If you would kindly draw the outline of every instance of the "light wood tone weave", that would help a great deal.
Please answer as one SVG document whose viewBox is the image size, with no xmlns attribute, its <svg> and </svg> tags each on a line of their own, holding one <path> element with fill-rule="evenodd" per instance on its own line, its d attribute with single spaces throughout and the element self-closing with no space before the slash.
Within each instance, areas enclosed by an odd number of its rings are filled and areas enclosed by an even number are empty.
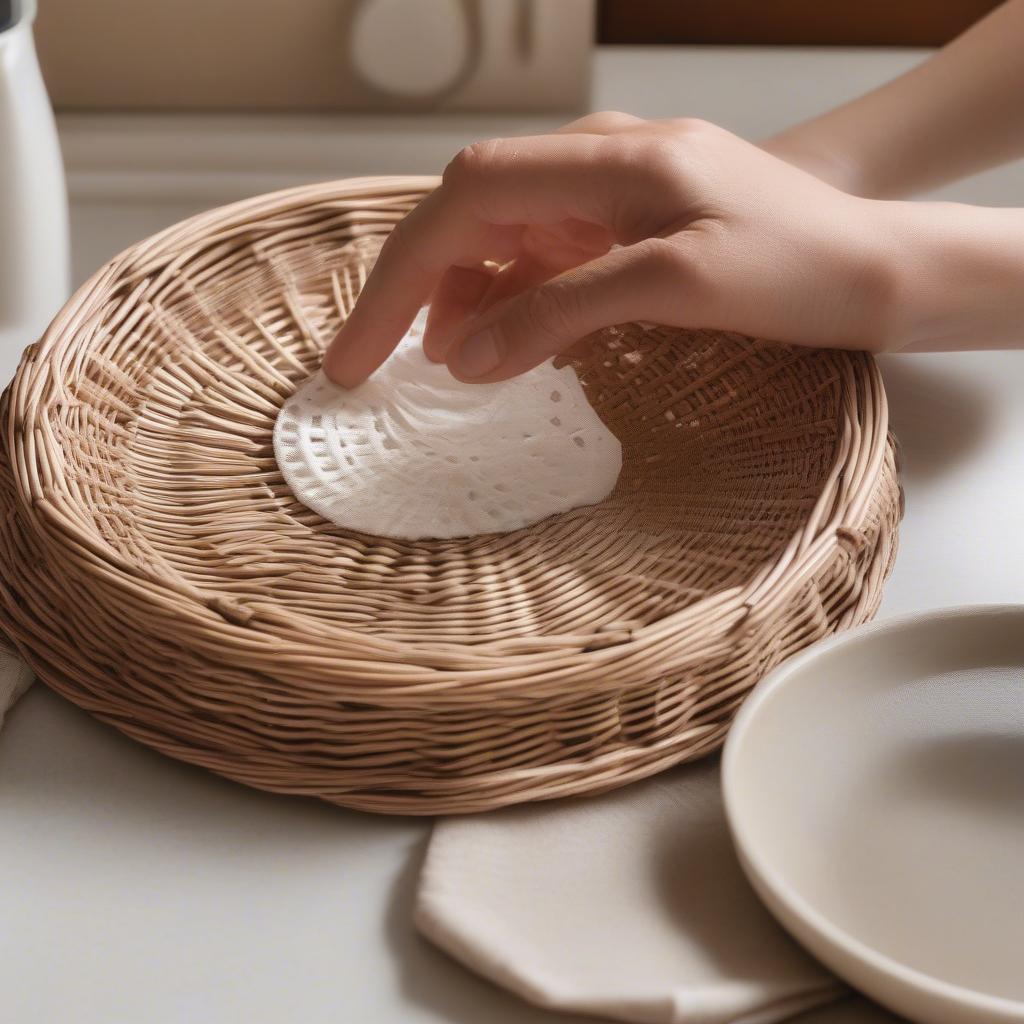
<svg viewBox="0 0 1024 1024">
<path fill-rule="evenodd" d="M 78 292 L 24 359 L 2 402 L 0 624 L 45 683 L 125 733 L 170 755 L 257 787 L 383 812 L 459 812 L 611 788 L 716 749 L 750 686 L 783 658 L 823 636 L 871 617 L 894 554 L 900 499 L 881 378 L 867 355 L 790 349 L 721 333 L 627 327 L 601 333 L 576 364 L 593 404 L 623 443 L 625 469 L 607 501 L 509 535 L 410 544 L 351 534 L 297 504 L 275 465 L 270 444 L 275 414 L 348 311 L 384 234 L 433 183 L 432 179 L 382 177 L 291 190 L 208 212 L 143 242 L 114 259 Z"/>
</svg>

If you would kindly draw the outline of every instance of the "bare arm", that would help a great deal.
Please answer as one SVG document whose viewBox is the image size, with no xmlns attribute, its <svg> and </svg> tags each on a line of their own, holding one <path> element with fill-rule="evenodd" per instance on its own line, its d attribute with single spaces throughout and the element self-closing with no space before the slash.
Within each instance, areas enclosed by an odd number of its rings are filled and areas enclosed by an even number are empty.
<svg viewBox="0 0 1024 1024">
<path fill-rule="evenodd" d="M 1024 154 L 1024 0 L 1010 0 L 932 58 L 881 88 L 755 147 L 700 121 L 647 122 L 615 112 L 589 116 L 549 136 L 491 141 L 468 148 L 447 168 L 442 185 L 393 232 L 351 315 L 327 351 L 323 368 L 332 380 L 349 387 L 360 384 L 390 354 L 422 303 L 432 301 L 424 349 L 464 381 L 496 381 L 524 372 L 599 327 L 632 319 L 728 329 L 794 343 L 882 349 L 928 350 L 1020 347 L 1024 320 L 1024 211 L 894 200 Z"/>
<path fill-rule="evenodd" d="M 1024 155 L 1024 0 L 1009 0 L 933 56 L 895 80 L 821 116 L 794 127 L 766 141 L 763 147 L 848 192 L 874 198 L 895 198 L 920 192 Z"/>
</svg>

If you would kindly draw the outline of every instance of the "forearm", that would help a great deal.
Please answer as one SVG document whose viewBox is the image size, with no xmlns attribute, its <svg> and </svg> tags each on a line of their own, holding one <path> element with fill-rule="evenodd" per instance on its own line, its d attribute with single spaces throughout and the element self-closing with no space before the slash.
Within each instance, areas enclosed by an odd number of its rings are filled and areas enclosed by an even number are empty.
<svg viewBox="0 0 1024 1024">
<path fill-rule="evenodd" d="M 1024 155 L 1024 0 L 1009 0 L 928 60 L 880 88 L 764 142 L 764 148 L 853 194 L 879 198 L 907 196 Z"/>
<path fill-rule="evenodd" d="M 889 336 L 882 345 L 898 350 L 913 351 L 1020 348 L 1024 343 L 1024 210 L 983 208 L 951 203 L 879 202 L 882 225 L 878 232 L 881 263 L 887 268 L 885 305 L 888 310 Z"/>
</svg>

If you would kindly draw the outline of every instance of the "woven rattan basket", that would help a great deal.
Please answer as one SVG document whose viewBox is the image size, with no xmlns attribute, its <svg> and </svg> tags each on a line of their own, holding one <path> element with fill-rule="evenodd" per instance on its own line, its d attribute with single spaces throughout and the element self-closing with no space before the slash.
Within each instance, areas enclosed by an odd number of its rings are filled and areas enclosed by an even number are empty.
<svg viewBox="0 0 1024 1024">
<path fill-rule="evenodd" d="M 611 788 L 716 749 L 744 695 L 767 670 L 806 644 L 871 617 L 894 554 L 900 497 L 880 375 L 867 355 L 785 348 L 721 333 L 626 327 L 600 333 L 575 363 L 595 407 L 623 443 L 625 465 L 616 491 L 600 506 L 556 517 L 517 533 L 444 542 L 406 543 L 347 533 L 296 503 L 274 463 L 271 440 L 275 414 L 349 310 L 384 235 L 433 183 L 427 178 L 382 178 L 295 189 L 211 211 L 144 241 L 108 264 L 78 292 L 23 361 L 2 403 L 0 625 L 45 683 L 128 735 L 170 755 L 256 787 L 386 812 L 457 812 Z"/>
</svg>

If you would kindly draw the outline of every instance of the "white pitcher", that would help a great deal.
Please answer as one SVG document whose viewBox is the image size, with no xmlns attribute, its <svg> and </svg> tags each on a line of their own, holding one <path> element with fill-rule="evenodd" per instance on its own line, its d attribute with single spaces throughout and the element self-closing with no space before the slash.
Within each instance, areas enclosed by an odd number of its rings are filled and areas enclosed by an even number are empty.
<svg viewBox="0 0 1024 1024">
<path fill-rule="evenodd" d="M 54 119 L 36 57 L 32 31 L 36 0 L 0 0 L 0 386 L 7 385 L 25 345 L 37 339 L 67 298 L 70 281 L 68 213 L 64 173 Z"/>
</svg>

